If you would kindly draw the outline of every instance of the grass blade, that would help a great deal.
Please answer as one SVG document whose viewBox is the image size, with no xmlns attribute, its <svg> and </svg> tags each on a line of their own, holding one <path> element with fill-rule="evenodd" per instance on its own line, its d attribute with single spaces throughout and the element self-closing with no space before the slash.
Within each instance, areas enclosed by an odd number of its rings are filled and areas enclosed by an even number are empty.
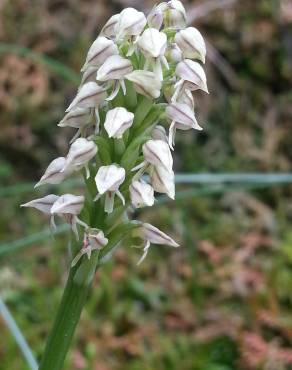
<svg viewBox="0 0 292 370">
<path fill-rule="evenodd" d="M 0 296 L 0 313 L 9 330 L 14 338 L 26 361 L 28 365 L 31 370 L 36 370 L 38 369 L 38 365 L 30 348 L 24 337 L 21 332 L 16 322 L 10 312 L 8 308 Z"/>
</svg>

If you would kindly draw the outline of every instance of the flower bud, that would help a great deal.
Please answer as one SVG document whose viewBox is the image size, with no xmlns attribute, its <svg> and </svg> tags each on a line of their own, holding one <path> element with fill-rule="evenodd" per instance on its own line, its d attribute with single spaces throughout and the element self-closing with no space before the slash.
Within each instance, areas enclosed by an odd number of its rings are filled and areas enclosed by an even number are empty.
<svg viewBox="0 0 292 370">
<path fill-rule="evenodd" d="M 115 28 L 119 20 L 120 16 L 120 14 L 115 14 L 109 19 L 102 29 L 100 34 L 101 36 L 105 36 L 111 39 L 114 38 L 115 38 L 116 35 Z"/>
<path fill-rule="evenodd" d="M 67 109 L 66 112 L 68 112 L 76 108 L 92 108 L 99 105 L 106 97 L 106 93 L 104 89 L 96 83 L 94 82 L 88 82 L 81 87 L 76 96 L 70 105 Z"/>
<path fill-rule="evenodd" d="M 148 16 L 147 19 L 148 26 L 151 28 L 154 28 L 158 30 L 160 29 L 163 23 L 163 14 L 159 7 L 155 6 L 151 11 Z"/>
<path fill-rule="evenodd" d="M 154 203 L 154 190 L 151 185 L 141 181 L 133 181 L 129 188 L 130 192 L 131 201 L 134 207 L 136 208 L 140 208 L 146 206 L 152 206 Z"/>
<path fill-rule="evenodd" d="M 151 135 L 154 140 L 161 140 L 167 143 L 168 143 L 168 137 L 167 139 L 166 131 L 164 127 L 160 125 L 156 125 L 153 130 L 151 134 Z"/>
<path fill-rule="evenodd" d="M 51 209 L 51 214 L 64 214 L 79 215 L 83 207 L 84 203 L 84 196 L 78 196 L 70 194 L 66 194 L 59 197 L 58 198 L 53 205 Z"/>
<path fill-rule="evenodd" d="M 39 182 L 35 185 L 35 188 L 41 185 L 46 184 L 58 184 L 62 182 L 68 174 L 68 171 L 64 172 L 66 171 L 61 172 L 64 167 L 66 162 L 66 158 L 64 157 L 58 157 L 50 163 L 44 174 L 41 178 Z"/>
<path fill-rule="evenodd" d="M 180 79 L 184 81 L 184 87 L 192 91 L 200 89 L 208 93 L 207 81 L 206 76 L 204 70 L 201 65 L 197 62 L 193 61 L 189 59 L 185 59 L 177 65 L 176 70 L 176 74 Z"/>
<path fill-rule="evenodd" d="M 65 171 L 71 168 L 74 170 L 79 170 L 83 167 L 87 165 L 87 164 L 96 154 L 98 149 L 95 143 L 84 138 L 79 138 L 71 144 L 66 160 L 65 164 L 62 171 Z"/>
<path fill-rule="evenodd" d="M 175 36 L 175 41 L 183 53 L 184 58 L 197 59 L 205 63 L 206 51 L 206 46 L 203 38 L 200 32 L 196 28 L 192 27 L 189 27 L 185 29 L 178 32 Z"/>
<path fill-rule="evenodd" d="M 93 43 L 90 48 L 87 55 L 85 63 L 81 70 L 82 72 L 86 70 L 88 67 L 93 66 L 98 67 L 103 64 L 108 57 L 119 54 L 118 48 L 116 44 L 111 40 L 110 40 L 103 36 L 99 36 Z"/>
<path fill-rule="evenodd" d="M 89 123 L 91 117 L 89 108 L 76 108 L 74 109 L 73 109 L 65 115 L 58 125 L 60 127 L 66 127 L 81 128 L 86 127 Z"/>
<path fill-rule="evenodd" d="M 29 202 L 21 205 L 21 207 L 30 207 L 35 208 L 44 213 L 49 214 L 51 213 L 51 209 L 54 203 L 58 200 L 59 196 L 52 194 L 51 194 L 42 198 L 36 199 Z"/>
<path fill-rule="evenodd" d="M 133 112 L 128 112 L 125 108 L 121 107 L 120 107 L 109 110 L 107 113 L 104 125 L 105 129 L 110 137 L 116 138 L 120 139 L 125 131 L 133 124 L 134 116 Z"/>
<path fill-rule="evenodd" d="M 164 13 L 164 21 L 165 27 L 174 28 L 184 28 L 186 25 L 186 12 L 184 7 L 181 1 L 176 0 L 172 0 L 167 3 L 167 7 Z"/>
<path fill-rule="evenodd" d="M 161 166 L 156 166 L 150 171 L 151 184 L 156 192 L 166 194 L 172 199 L 176 198 L 175 197 L 175 183 L 174 172 L 165 170 L 165 168 Z"/>
<path fill-rule="evenodd" d="M 169 147 L 167 143 L 161 140 L 148 140 L 143 146 L 142 150 L 144 155 L 145 161 L 155 166 L 162 166 L 168 171 L 172 171 L 173 161 L 171 153 Z"/>
<path fill-rule="evenodd" d="M 125 8 L 120 14 L 119 20 L 115 27 L 115 31 L 118 40 L 121 39 L 128 37 L 134 36 L 138 36 L 143 30 L 147 22 L 145 15 L 141 12 L 140 12 L 133 8 Z"/>
<path fill-rule="evenodd" d="M 160 92 L 161 88 L 162 85 L 160 80 L 156 78 L 155 74 L 153 72 L 141 70 L 136 70 L 126 75 L 125 78 L 130 81 L 133 82 L 135 90 L 140 94 L 150 98 L 157 98 L 160 96 Z"/>
<path fill-rule="evenodd" d="M 154 28 L 147 28 L 139 38 L 138 41 L 138 45 L 145 58 L 156 58 L 160 56 L 163 56 L 165 52 L 167 44 L 167 37 L 165 33 L 161 32 Z"/>
<path fill-rule="evenodd" d="M 131 62 L 129 60 L 118 55 L 114 55 L 110 57 L 109 57 L 98 70 L 96 77 L 97 80 L 103 82 L 111 80 L 118 80 L 123 79 L 126 74 L 130 73 L 133 69 Z"/>
</svg>

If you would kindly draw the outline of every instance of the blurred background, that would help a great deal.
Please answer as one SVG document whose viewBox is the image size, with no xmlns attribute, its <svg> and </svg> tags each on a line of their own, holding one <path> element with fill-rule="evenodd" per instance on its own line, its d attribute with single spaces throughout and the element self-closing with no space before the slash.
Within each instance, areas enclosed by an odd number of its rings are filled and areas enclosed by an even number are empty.
<svg viewBox="0 0 292 370">
<path fill-rule="evenodd" d="M 137 217 L 147 220 L 172 235 L 183 246 L 175 251 L 159 246 L 152 248 L 145 262 L 137 269 L 138 252 L 121 248 L 114 257 L 97 275 L 65 368 L 75 370 L 273 370 L 292 369 L 292 186 L 286 183 L 266 184 L 262 182 L 210 183 L 208 179 L 204 183 L 177 184 L 177 201 L 168 203 L 163 197 L 154 208 L 142 210 Z M 35 182 L 52 159 L 66 153 L 68 140 L 73 133 L 56 127 L 76 90 L 80 68 L 90 45 L 107 19 L 128 5 L 147 11 L 155 1 L 126 0 L 0 0 L 0 240 L 0 294 L 37 357 L 41 356 L 45 339 L 61 296 L 69 264 L 66 243 L 66 234 L 61 232 L 53 241 L 47 228 L 47 219 L 38 213 L 19 209 L 19 204 L 42 195 L 43 189 L 34 194 L 31 182 Z M 292 0 L 196 0 L 184 2 L 192 25 L 197 26 L 208 41 L 207 73 L 210 95 L 196 94 L 198 120 L 205 129 L 201 134 L 179 131 L 175 155 L 175 168 L 178 173 L 266 173 L 291 171 L 292 61 Z M 28 369 L 10 332 L 0 316 L 0 370 Z"/>
</svg>

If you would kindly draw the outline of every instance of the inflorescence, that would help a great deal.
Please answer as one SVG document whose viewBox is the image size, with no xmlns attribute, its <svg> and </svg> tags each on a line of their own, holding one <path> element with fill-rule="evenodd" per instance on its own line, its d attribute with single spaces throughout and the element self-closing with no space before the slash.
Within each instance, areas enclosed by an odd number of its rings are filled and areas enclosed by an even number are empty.
<svg viewBox="0 0 292 370">
<path fill-rule="evenodd" d="M 173 0 L 156 5 L 147 17 L 142 13 L 132 8 L 126 8 L 122 12 L 111 17 L 89 49 L 85 62 L 81 70 L 82 78 L 77 94 L 67 109 L 66 114 L 58 126 L 76 128 L 76 133 L 70 143 L 70 147 L 67 155 L 53 160 L 35 187 L 47 184 L 58 184 L 75 172 L 83 172 L 85 188 L 84 195 L 65 194 L 60 196 L 51 194 L 24 204 L 25 207 L 33 207 L 51 216 L 51 228 L 55 228 L 55 215 L 61 217 L 69 224 L 77 239 L 82 229 L 83 242 L 71 265 L 76 265 L 85 254 L 89 259 L 93 250 L 100 250 L 107 246 L 115 230 L 120 232 L 119 242 L 127 236 L 132 240 L 138 237 L 143 243 L 143 254 L 139 262 L 145 258 L 151 243 L 178 247 L 174 240 L 152 225 L 135 221 L 129 221 L 129 210 L 155 204 L 154 192 L 167 194 L 171 199 L 175 198 L 175 188 L 172 156 L 171 151 L 174 147 L 176 130 L 202 129 L 197 122 L 194 111 L 194 100 L 191 92 L 199 89 L 208 92 L 205 73 L 202 66 L 205 61 L 206 49 L 202 34 L 194 27 L 186 27 L 186 11 L 180 1 Z"/>
</svg>

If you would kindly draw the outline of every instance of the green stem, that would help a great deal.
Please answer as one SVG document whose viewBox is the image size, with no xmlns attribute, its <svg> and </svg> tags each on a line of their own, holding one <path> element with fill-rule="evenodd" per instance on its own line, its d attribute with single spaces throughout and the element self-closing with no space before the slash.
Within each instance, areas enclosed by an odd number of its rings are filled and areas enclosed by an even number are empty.
<svg viewBox="0 0 292 370">
<path fill-rule="evenodd" d="M 90 289 L 94 274 L 92 272 L 93 268 L 89 269 L 87 279 L 75 279 L 75 275 L 82 266 L 87 261 L 83 259 L 82 263 L 73 268 L 71 268 L 63 295 L 54 323 L 53 327 L 47 341 L 44 354 L 40 365 L 39 370 L 59 370 L 63 369 L 65 358 L 70 346 L 75 330 L 77 324 L 80 318 L 81 312 L 85 303 Z M 93 255 L 90 261 L 92 265 L 97 263 L 98 254 L 96 252 L 95 259 Z"/>
</svg>

